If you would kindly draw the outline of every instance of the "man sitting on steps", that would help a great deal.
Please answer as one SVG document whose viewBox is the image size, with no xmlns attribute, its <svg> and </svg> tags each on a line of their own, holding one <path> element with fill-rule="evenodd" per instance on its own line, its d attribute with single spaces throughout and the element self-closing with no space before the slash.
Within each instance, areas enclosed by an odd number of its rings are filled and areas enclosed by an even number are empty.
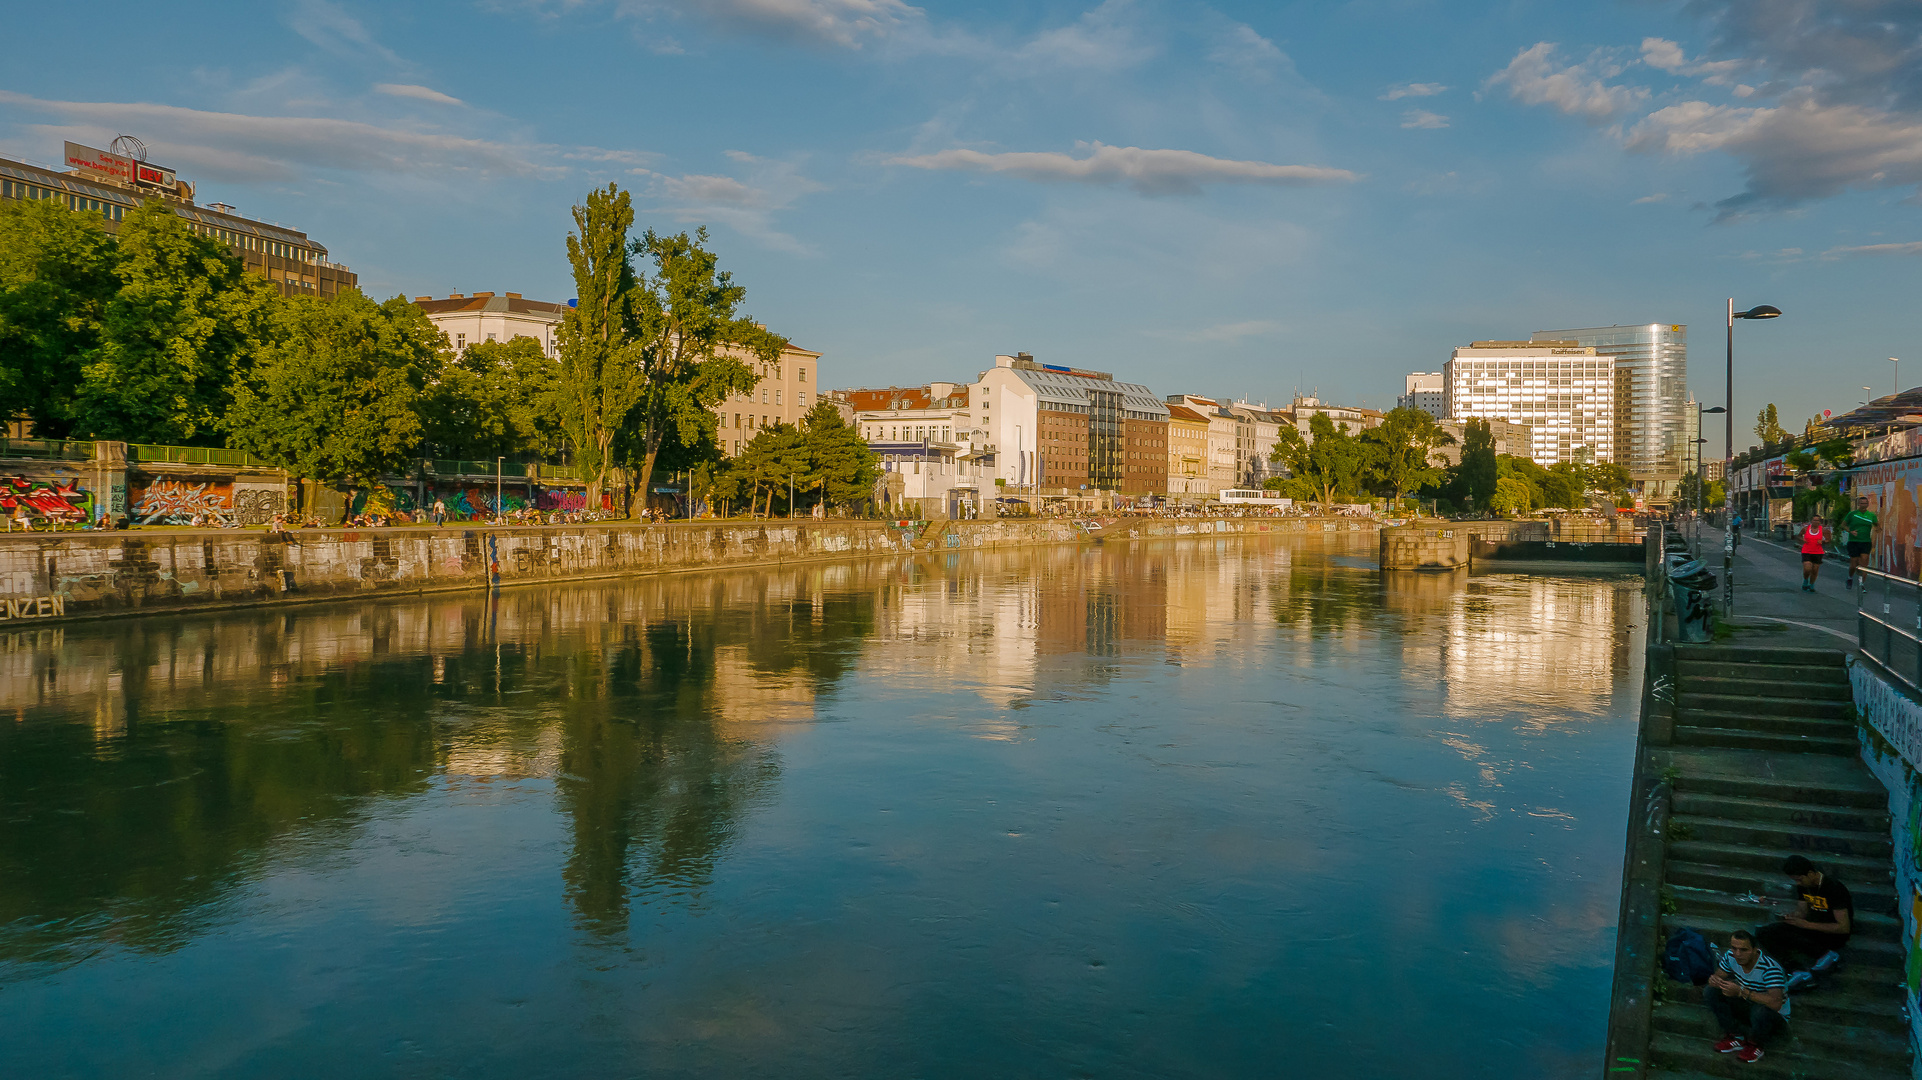
<svg viewBox="0 0 1922 1080">
<path fill-rule="evenodd" d="M 1847 887 L 1817 869 L 1804 856 L 1792 855 L 1783 862 L 1782 871 L 1792 879 L 1800 896 L 1795 912 L 1781 916 L 1778 922 L 1759 928 L 1756 935 L 1766 952 L 1795 970 L 1788 987 L 1792 990 L 1829 971 L 1840 959 L 1839 949 L 1847 945 L 1852 932 L 1853 902 Z"/>
<path fill-rule="evenodd" d="M 1785 1025 L 1790 1009 L 1786 991 L 1787 975 L 1781 965 L 1758 949 L 1753 934 L 1739 930 L 1732 932 L 1728 947 L 1703 992 L 1704 1002 L 1720 1026 L 1724 1038 L 1715 1045 L 1718 1052 L 1735 1054 L 1743 1063 L 1754 1063 L 1763 1056 L 1763 1045 Z"/>
</svg>

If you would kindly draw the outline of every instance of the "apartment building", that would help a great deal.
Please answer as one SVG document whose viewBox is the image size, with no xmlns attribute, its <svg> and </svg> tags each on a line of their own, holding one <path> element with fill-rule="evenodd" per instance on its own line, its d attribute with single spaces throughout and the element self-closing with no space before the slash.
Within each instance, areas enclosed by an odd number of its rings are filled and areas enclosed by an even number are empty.
<svg viewBox="0 0 1922 1080">
<path fill-rule="evenodd" d="M 975 418 L 998 451 L 998 476 L 1010 485 L 1055 488 L 1108 490 L 1130 495 L 1165 494 L 1167 478 L 1165 461 L 1155 456 L 1166 451 L 1168 409 L 1143 385 L 1117 382 L 1110 373 L 1037 363 L 1031 354 L 1000 355 L 969 390 Z"/>
<path fill-rule="evenodd" d="M 1212 489 L 1208 466 L 1211 418 L 1186 405 L 1170 403 L 1167 442 L 1167 493 L 1172 499 L 1182 502 L 1198 502 L 1210 497 L 1218 497 L 1219 489 Z"/>
<path fill-rule="evenodd" d="M 732 395 L 714 409 L 720 424 L 717 439 L 723 454 L 734 455 L 762 429 L 777 424 L 797 424 L 818 401 L 819 360 L 822 354 L 789 344 L 773 362 L 765 362 L 744 350 L 728 348 L 721 350 L 723 355 L 731 355 L 747 364 L 759 380 L 751 390 Z"/>
<path fill-rule="evenodd" d="M 454 293 L 443 299 L 417 295 L 413 301 L 446 336 L 456 353 L 463 352 L 468 346 L 486 341 L 508 342 L 518 337 L 526 337 L 539 343 L 545 356 L 558 357 L 558 333 L 566 312 L 572 304 L 530 300 L 515 292 L 478 292 L 471 294 Z"/>
</svg>

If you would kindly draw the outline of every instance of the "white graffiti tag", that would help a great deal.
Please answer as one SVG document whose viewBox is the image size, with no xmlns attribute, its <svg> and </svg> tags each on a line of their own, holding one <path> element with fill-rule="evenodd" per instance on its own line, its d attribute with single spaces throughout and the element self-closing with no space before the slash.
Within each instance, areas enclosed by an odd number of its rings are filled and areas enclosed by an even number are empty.
<svg viewBox="0 0 1922 1080">
<path fill-rule="evenodd" d="M 179 481 L 159 480 L 148 486 L 130 513 L 141 524 L 191 524 L 195 516 L 204 516 L 211 522 L 227 522 L 232 514 L 228 493 L 213 489 L 212 482 L 193 485 Z"/>
</svg>

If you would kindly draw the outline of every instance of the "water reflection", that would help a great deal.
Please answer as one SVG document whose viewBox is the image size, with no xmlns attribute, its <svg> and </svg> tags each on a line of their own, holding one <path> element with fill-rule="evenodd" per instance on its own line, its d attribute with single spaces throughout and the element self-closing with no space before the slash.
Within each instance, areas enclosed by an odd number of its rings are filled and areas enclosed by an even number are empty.
<svg viewBox="0 0 1922 1080">
<path fill-rule="evenodd" d="M 497 1069 L 533 1076 L 628 1070 L 643 1052 L 665 1072 L 932 1073 L 986 1071 L 1129 1075 L 1268 1073 L 1278 1052 L 1309 1073 L 1397 1076 L 1405 1056 L 1367 1033 L 1399 1026 L 1463 1055 L 1433 1075 L 1556 1075 L 1599 1043 L 1620 829 L 1616 805 L 1631 738 L 1633 581 L 1505 575 L 1379 575 L 1353 538 L 1184 541 L 949 555 L 0 634 L 0 839 L 0 985 L 35 1024 L 27 1060 L 49 1074 L 109 1074 L 143 1059 L 146 1035 L 87 1043 L 62 1018 L 77 1000 L 112 1008 L 122 972 L 191 1002 L 223 942 L 272 942 L 221 959 L 221 986 L 259 995 L 289 978 L 268 956 L 322 956 L 373 981 L 351 996 L 316 991 L 324 1016 L 266 1039 L 193 1010 L 156 1009 L 132 1027 L 271 1073 L 283 1059 L 378 1074 L 385 1039 L 421 1040 L 431 1061 L 466 1060 L 467 1044 L 421 1036 L 422 1025 L 469 1029 Z M 1517 980 L 1573 1018 L 1567 1030 L 1502 1030 Z M 546 980 L 525 1019 L 473 1020 L 497 984 Z M 1394 971 L 1411 991 L 1366 993 L 1362 972 Z M 847 1052 L 796 1053 L 824 1030 L 846 1032 Z M 1495 868 L 1499 900 L 1466 902 Z"/>
</svg>

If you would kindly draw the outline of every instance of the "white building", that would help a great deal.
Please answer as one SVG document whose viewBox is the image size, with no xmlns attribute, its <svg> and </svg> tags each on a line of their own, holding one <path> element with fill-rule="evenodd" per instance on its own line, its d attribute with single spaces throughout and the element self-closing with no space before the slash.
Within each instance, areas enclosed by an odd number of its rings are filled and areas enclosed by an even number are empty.
<svg viewBox="0 0 1922 1080">
<path fill-rule="evenodd" d="M 1352 435 L 1381 425 L 1386 417 L 1382 412 L 1364 407 L 1339 406 L 1321 402 L 1317 397 L 1296 395 L 1289 411 L 1300 434 L 1305 441 L 1312 442 L 1312 417 L 1318 414 L 1327 416 L 1338 428 L 1345 425 L 1348 434 Z"/>
<path fill-rule="evenodd" d="M 984 430 L 975 425 L 970 385 L 951 382 L 932 382 L 923 387 L 833 390 L 831 398 L 851 410 L 851 422 L 875 451 L 885 472 L 899 475 L 899 498 L 910 501 L 922 517 L 976 516 L 984 509 L 994 486 L 994 455 Z"/>
<path fill-rule="evenodd" d="M 1397 407 L 1414 408 L 1424 411 L 1437 420 L 1447 419 L 1445 381 L 1444 372 L 1416 372 L 1407 374 L 1405 393 L 1397 399 Z"/>
<path fill-rule="evenodd" d="M 569 305 L 525 299 L 520 293 L 479 292 L 470 295 L 455 293 L 444 299 L 416 296 L 413 301 L 447 337 L 456 354 L 481 341 L 507 342 L 517 337 L 527 337 L 538 342 L 546 356 L 557 357 L 559 327 Z"/>
<path fill-rule="evenodd" d="M 1030 354 L 1001 355 L 970 389 L 971 417 L 997 451 L 998 477 L 1011 485 L 1116 491 L 1137 495 L 1166 494 L 1167 407 L 1144 385 L 1118 382 L 1108 373 L 1037 363 Z"/>
<path fill-rule="evenodd" d="M 1480 341 L 1454 351 L 1445 368 L 1448 418 L 1457 421 L 1475 418 L 1525 424 L 1532 430 L 1533 460 L 1542 465 L 1586 459 L 1603 462 L 1615 461 L 1615 374 L 1611 358 L 1597 355 L 1596 348 L 1562 341 Z"/>
</svg>

